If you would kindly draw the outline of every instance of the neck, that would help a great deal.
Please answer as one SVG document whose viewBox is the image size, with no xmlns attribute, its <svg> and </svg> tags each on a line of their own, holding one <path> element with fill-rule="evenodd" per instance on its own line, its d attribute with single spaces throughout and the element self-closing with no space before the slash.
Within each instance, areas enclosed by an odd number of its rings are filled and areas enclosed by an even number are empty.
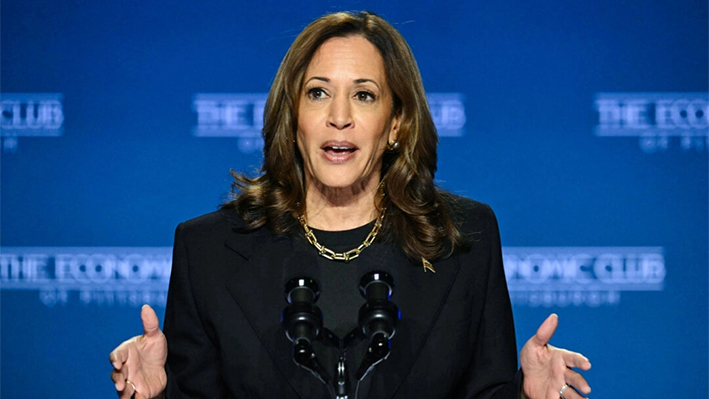
<svg viewBox="0 0 709 399">
<path fill-rule="evenodd" d="M 352 187 L 336 188 L 313 184 L 309 184 L 306 197 L 306 215 L 308 223 L 311 227 L 321 230 L 332 231 L 338 231 L 347 230 L 362 226 L 377 218 L 378 214 L 375 204 L 375 200 L 378 193 L 378 180 L 369 184 Z"/>
</svg>

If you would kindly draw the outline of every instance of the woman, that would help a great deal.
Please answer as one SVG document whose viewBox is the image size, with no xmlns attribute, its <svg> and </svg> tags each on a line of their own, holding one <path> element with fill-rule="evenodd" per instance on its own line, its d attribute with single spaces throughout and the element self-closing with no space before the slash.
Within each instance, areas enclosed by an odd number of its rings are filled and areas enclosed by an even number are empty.
<svg viewBox="0 0 709 399">
<path fill-rule="evenodd" d="M 356 289 L 360 276 L 374 269 L 396 277 L 393 299 L 403 314 L 391 343 L 391 355 L 351 389 L 355 397 L 385 398 L 578 398 L 590 392 L 587 382 L 573 368 L 590 369 L 590 364 L 584 356 L 547 345 L 558 323 L 555 314 L 548 318 L 521 351 L 521 370 L 518 370 L 511 308 L 503 271 L 498 230 L 494 215 L 487 205 L 451 195 L 434 186 L 437 138 L 416 63 L 406 42 L 392 26 L 373 13 L 331 13 L 310 24 L 294 41 L 279 69 L 269 95 L 264 114 L 264 163 L 261 175 L 253 179 L 235 173 L 238 197 L 218 211 L 181 224 L 177 229 L 163 336 L 154 312 L 147 305 L 141 312 L 145 333 L 123 343 L 111 353 L 112 378 L 121 398 L 182 397 L 226 398 L 233 397 L 321 398 L 332 394 L 323 383 L 291 360 L 292 347 L 281 325 L 284 282 L 300 273 L 320 280 L 322 291 L 318 305 L 323 308 L 325 326 L 341 338 L 357 326 L 357 310 L 363 302 Z M 319 341 L 312 344 L 324 370 L 334 371 L 340 360 L 350 381 L 368 349 L 366 339 L 343 348 L 332 348 Z"/>
</svg>

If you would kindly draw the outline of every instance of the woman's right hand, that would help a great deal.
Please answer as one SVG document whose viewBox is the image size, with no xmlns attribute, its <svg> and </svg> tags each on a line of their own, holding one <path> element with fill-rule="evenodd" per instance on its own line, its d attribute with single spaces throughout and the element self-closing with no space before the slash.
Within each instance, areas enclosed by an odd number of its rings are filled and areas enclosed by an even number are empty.
<svg viewBox="0 0 709 399">
<path fill-rule="evenodd" d="M 110 353 L 109 359 L 114 368 L 111 375 L 120 399 L 147 399 L 163 397 L 167 382 L 165 367 L 167 356 L 167 341 L 159 326 L 159 322 L 155 311 L 148 305 L 143 305 L 141 315 L 144 331 L 144 335 L 136 336 L 122 343 Z"/>
</svg>

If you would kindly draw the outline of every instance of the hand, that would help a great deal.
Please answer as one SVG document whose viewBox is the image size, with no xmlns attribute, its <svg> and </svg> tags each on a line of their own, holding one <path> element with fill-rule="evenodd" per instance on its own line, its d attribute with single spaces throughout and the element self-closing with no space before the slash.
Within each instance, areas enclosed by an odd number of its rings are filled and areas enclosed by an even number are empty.
<svg viewBox="0 0 709 399">
<path fill-rule="evenodd" d="M 165 365 L 167 357 L 167 342 L 165 336 L 159 328 L 159 323 L 156 313 L 149 305 L 143 305 L 141 312 L 141 317 L 144 330 L 144 334 L 130 339 L 122 343 L 110 353 L 109 359 L 114 368 L 111 375 L 120 399 L 148 399 L 162 396 L 167 383 L 167 378 L 165 370 Z"/>
<path fill-rule="evenodd" d="M 527 341 L 520 354 L 520 362 L 524 377 L 523 392 L 529 399 L 559 399 L 561 388 L 566 384 L 574 387 L 584 395 L 588 395 L 592 390 L 581 374 L 570 368 L 577 368 L 583 370 L 589 370 L 591 365 L 588 359 L 581 354 L 563 349 L 556 348 L 548 344 L 558 325 L 558 318 L 557 314 L 552 314 L 542 323 L 534 336 Z M 566 387 L 563 392 L 564 399 L 576 399 L 584 397 L 577 392 L 571 387 Z"/>
</svg>

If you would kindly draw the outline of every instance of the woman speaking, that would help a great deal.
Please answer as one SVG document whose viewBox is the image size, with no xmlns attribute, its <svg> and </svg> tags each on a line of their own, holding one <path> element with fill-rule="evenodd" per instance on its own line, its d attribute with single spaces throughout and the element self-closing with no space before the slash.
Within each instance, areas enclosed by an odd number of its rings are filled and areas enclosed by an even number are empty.
<svg viewBox="0 0 709 399">
<path fill-rule="evenodd" d="M 330 398 L 491 398 L 574 399 L 590 393 L 590 387 L 575 369 L 588 370 L 591 364 L 584 356 L 547 345 L 559 321 L 552 314 L 521 350 L 519 370 L 512 312 L 505 280 L 497 222 L 489 206 L 444 192 L 435 186 L 437 136 L 415 59 L 400 33 L 375 13 L 333 13 L 315 20 L 299 34 L 285 56 L 275 78 L 264 110 L 264 160 L 260 176 L 253 178 L 234 173 L 236 198 L 214 212 L 178 225 L 163 333 L 153 310 L 146 305 L 141 312 L 145 333 L 122 343 L 111 353 L 112 377 L 120 398 Z M 377 301 L 374 287 L 386 287 Z M 385 338 L 374 345 L 374 337 Z"/>
</svg>

